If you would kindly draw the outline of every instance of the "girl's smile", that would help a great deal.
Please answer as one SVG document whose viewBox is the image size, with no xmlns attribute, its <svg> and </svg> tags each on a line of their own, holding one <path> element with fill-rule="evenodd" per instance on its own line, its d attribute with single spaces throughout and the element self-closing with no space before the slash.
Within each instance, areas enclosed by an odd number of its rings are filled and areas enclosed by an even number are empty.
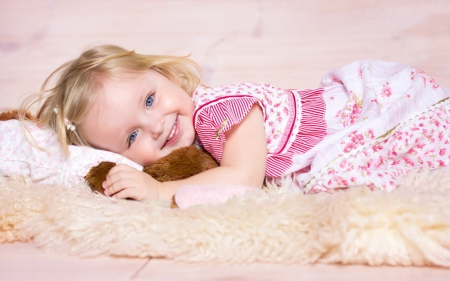
<svg viewBox="0 0 450 281">
<path fill-rule="evenodd" d="M 192 120 L 194 105 L 190 97 L 180 86 L 154 70 L 149 70 L 142 73 L 127 73 L 120 76 L 106 79 L 101 90 L 93 103 L 80 127 L 89 143 L 94 147 L 111 151 L 122 155 L 142 165 L 150 165 L 177 148 L 192 145 L 195 135 Z"/>
<path fill-rule="evenodd" d="M 170 132 L 165 144 L 164 145 L 163 147 L 168 146 L 169 146 L 175 142 L 176 142 L 178 135 L 179 137 L 180 131 L 180 127 L 178 123 L 178 114 L 176 120 L 175 118 L 175 123 L 171 131 Z"/>
</svg>

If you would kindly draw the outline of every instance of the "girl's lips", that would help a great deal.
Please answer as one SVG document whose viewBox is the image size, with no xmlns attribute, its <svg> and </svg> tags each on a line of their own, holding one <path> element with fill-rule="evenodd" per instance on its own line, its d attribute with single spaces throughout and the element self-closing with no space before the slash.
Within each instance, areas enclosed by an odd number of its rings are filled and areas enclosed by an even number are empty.
<svg viewBox="0 0 450 281">
<path fill-rule="evenodd" d="M 178 119 L 178 114 L 176 117 L 174 127 L 173 125 L 172 129 L 170 133 L 169 131 L 168 139 L 165 143 L 162 148 L 169 146 L 177 141 L 180 134 L 180 123 Z M 172 134 L 171 138 L 170 136 L 171 134 Z M 172 133 L 173 130 L 173 134 Z M 170 139 L 169 138 L 170 137 Z"/>
</svg>

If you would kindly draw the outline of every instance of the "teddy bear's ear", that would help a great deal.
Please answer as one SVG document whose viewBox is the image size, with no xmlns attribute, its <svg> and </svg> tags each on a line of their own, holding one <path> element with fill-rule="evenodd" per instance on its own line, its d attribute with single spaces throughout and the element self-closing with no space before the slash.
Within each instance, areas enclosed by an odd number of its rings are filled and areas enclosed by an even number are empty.
<svg viewBox="0 0 450 281">
<path fill-rule="evenodd" d="M 14 120 L 18 120 L 19 118 L 19 110 L 10 110 L 12 111 L 8 111 L 0 113 L 0 121 Z M 29 120 L 33 120 L 35 119 L 33 115 L 31 113 L 27 112 L 25 112 L 24 117 Z"/>
<path fill-rule="evenodd" d="M 108 162 L 106 161 L 100 163 L 96 166 L 92 167 L 86 176 L 85 175 L 86 182 L 91 189 L 92 191 L 96 191 L 104 195 L 104 190 L 102 186 L 102 184 L 106 179 L 106 177 L 109 172 L 116 164 L 112 162 Z"/>
</svg>

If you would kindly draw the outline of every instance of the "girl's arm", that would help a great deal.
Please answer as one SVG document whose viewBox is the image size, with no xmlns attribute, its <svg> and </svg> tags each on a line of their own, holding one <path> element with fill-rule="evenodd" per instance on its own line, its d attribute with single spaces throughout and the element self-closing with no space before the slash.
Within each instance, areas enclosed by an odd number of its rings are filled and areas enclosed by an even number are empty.
<svg viewBox="0 0 450 281">
<path fill-rule="evenodd" d="M 148 175 L 125 165 L 118 165 L 111 170 L 104 185 L 106 195 L 114 194 L 115 198 L 131 198 L 139 200 L 152 199 L 170 200 L 182 185 L 197 185 L 228 184 L 243 185 L 255 187 L 261 187 L 264 179 L 267 156 L 267 147 L 262 110 L 259 105 L 255 104 L 249 112 L 242 122 L 233 126 L 229 131 L 225 132 L 226 141 L 224 145 L 224 150 L 222 160 L 219 167 L 204 172 L 183 180 L 173 181 L 160 183 L 152 178 Z"/>
<path fill-rule="evenodd" d="M 225 132 L 226 141 L 224 145 L 223 157 L 219 167 L 201 173 L 184 180 L 167 182 L 163 182 L 160 194 L 160 199 L 170 199 L 182 185 L 192 185 L 197 184 L 201 185 L 212 184 L 230 184 L 243 185 L 255 187 L 261 187 L 263 183 L 265 172 L 267 156 L 267 147 L 262 110 L 258 105 L 254 105 L 242 122 L 233 126 L 229 131 Z"/>
</svg>

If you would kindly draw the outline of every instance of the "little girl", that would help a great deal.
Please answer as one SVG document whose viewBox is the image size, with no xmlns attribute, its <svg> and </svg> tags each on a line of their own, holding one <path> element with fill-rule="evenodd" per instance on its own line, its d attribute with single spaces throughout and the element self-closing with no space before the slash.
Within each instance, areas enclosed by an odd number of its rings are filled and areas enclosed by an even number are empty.
<svg viewBox="0 0 450 281">
<path fill-rule="evenodd" d="M 196 63 L 184 57 L 142 55 L 116 46 L 106 45 L 85 51 L 80 57 L 63 65 L 50 75 L 44 84 L 43 89 L 51 77 L 60 72 L 56 86 L 46 91 L 45 101 L 38 111 L 37 121 L 40 126 L 47 126 L 56 131 L 63 147 L 68 151 L 68 145 L 89 146 L 119 154 L 141 165 L 149 165 L 178 148 L 196 143 L 204 148 L 220 163 L 219 167 L 183 180 L 161 183 L 142 172 L 125 164 L 116 165 L 110 172 L 104 184 L 105 194 L 117 198 L 132 198 L 137 200 L 156 199 L 169 200 L 182 185 L 197 185 L 228 184 L 261 187 L 264 179 L 277 180 L 290 176 L 297 186 L 307 192 L 327 191 L 334 188 L 365 184 L 387 190 L 394 188 L 411 170 L 449 166 L 450 113 L 447 99 L 450 93 L 423 72 L 405 65 L 375 61 L 359 61 L 329 73 L 323 78 L 320 88 L 310 90 L 282 89 L 264 83 L 238 83 L 212 88 L 201 85 L 201 69 Z"/>
</svg>

